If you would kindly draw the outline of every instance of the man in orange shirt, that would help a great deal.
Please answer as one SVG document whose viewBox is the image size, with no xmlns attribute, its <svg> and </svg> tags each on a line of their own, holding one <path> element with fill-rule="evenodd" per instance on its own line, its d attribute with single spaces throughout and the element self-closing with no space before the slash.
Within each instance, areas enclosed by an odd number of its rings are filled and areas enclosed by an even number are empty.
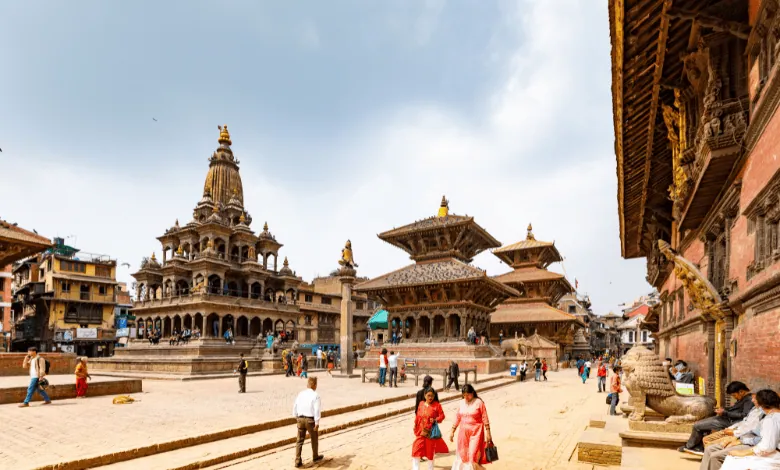
<svg viewBox="0 0 780 470">
<path fill-rule="evenodd" d="M 621 368 L 617 367 L 613 367 L 613 375 L 610 380 L 610 388 L 611 398 L 610 415 L 615 416 L 617 415 L 616 411 L 616 407 L 619 399 L 619 394 L 621 390 L 621 378 L 619 372 Z"/>
</svg>

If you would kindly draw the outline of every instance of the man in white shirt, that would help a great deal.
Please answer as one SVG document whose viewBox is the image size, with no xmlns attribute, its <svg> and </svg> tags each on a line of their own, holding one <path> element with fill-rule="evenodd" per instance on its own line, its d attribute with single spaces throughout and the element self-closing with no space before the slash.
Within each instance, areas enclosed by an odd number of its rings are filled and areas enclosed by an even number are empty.
<svg viewBox="0 0 780 470">
<path fill-rule="evenodd" d="M 37 348 L 33 347 L 28 349 L 28 354 L 23 361 L 23 368 L 29 368 L 30 374 L 30 380 L 26 396 L 24 402 L 19 405 L 19 407 L 28 407 L 34 393 L 38 393 L 43 399 L 45 405 L 51 404 L 50 399 L 44 389 L 39 386 L 40 381 L 43 380 L 46 374 L 45 367 L 46 362 L 44 358 L 37 353 Z"/>
<path fill-rule="evenodd" d="M 586 377 L 589 378 L 590 371 L 592 366 L 592 364 L 590 360 L 586 360 L 585 365 L 584 365 L 586 373 Z"/>
<path fill-rule="evenodd" d="M 321 369 L 323 366 L 323 358 L 324 354 L 323 353 L 321 345 L 317 350 L 316 353 L 316 368 Z"/>
<path fill-rule="evenodd" d="M 317 385 L 317 377 L 309 377 L 307 383 L 308 387 L 305 391 L 300 392 L 295 401 L 293 409 L 293 415 L 297 420 L 297 435 L 295 467 L 301 467 L 302 463 L 301 454 L 307 431 L 310 434 L 313 458 L 313 462 L 317 462 L 323 459 L 323 456 L 318 454 L 318 435 L 319 423 L 321 415 L 321 404 L 319 395 L 316 393 Z"/>
<path fill-rule="evenodd" d="M 398 366 L 398 355 L 393 350 L 388 357 L 388 365 L 390 373 L 389 386 L 397 388 Z"/>
</svg>

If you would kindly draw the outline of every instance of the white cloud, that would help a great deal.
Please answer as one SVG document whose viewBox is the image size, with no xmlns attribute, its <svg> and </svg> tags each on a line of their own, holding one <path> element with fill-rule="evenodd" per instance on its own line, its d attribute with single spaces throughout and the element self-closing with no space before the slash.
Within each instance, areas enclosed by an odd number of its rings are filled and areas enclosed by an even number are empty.
<svg viewBox="0 0 780 470">
<path fill-rule="evenodd" d="M 583 88 L 582 74 L 589 72 L 581 56 L 594 54 L 581 39 L 593 6 L 592 2 L 527 1 L 508 10 L 486 55 L 485 65 L 494 79 L 475 115 L 465 116 L 441 103 L 404 102 L 356 125 L 340 140 L 322 148 L 317 158 L 347 161 L 330 182 L 312 187 L 273 174 L 273 167 L 250 157 L 269 154 L 265 148 L 248 148 L 232 124 L 234 147 L 241 162 L 246 204 L 258 232 L 266 219 L 294 269 L 307 280 L 334 270 L 345 239 L 352 239 L 360 275 L 376 276 L 410 263 L 405 253 L 375 238 L 377 233 L 435 214 L 442 194 L 448 195 L 454 213 L 471 215 L 504 244 L 524 238 L 526 225 L 533 221 L 537 238 L 554 241 L 566 259 L 564 266 L 571 281 L 578 278 L 582 292 L 588 292 L 601 313 L 648 290 L 642 261 L 628 262 L 620 259 L 617 221 L 615 163 L 608 117 L 611 103 L 603 101 L 594 109 L 589 96 L 595 91 Z M 124 181 L 108 169 L 82 168 L 76 170 L 64 163 L 40 169 L 29 179 L 15 178 L 0 185 L 0 200 L 5 201 L 0 215 L 47 235 L 77 233 L 80 248 L 112 254 L 134 265 L 160 246 L 155 239 L 178 218 L 185 223 L 199 197 L 207 167 L 202 158 L 186 170 L 157 168 L 144 181 Z M 416 40 L 426 42 L 436 29 L 443 2 L 428 2 L 426 13 L 419 18 Z M 571 122 L 606 138 L 598 143 L 560 142 Z M 16 175 L 30 174 L 29 162 L 18 156 L 4 154 L 3 170 Z M 493 275 L 508 269 L 487 252 L 474 261 Z M 301 40 L 308 48 L 320 45 L 316 26 L 310 21 L 303 26 Z M 602 59 L 604 86 L 608 97 L 608 60 Z M 602 5 L 598 13 L 606 35 L 606 8 Z M 600 52 L 606 59 L 609 46 L 603 43 Z M 544 151 L 554 146 L 556 154 Z"/>
</svg>

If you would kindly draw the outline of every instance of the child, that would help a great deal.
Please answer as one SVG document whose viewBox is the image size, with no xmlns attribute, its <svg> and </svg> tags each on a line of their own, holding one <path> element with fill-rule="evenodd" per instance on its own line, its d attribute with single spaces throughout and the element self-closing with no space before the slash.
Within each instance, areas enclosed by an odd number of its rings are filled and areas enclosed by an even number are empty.
<svg viewBox="0 0 780 470">
<path fill-rule="evenodd" d="M 401 382 L 404 383 L 406 378 L 406 368 L 405 364 L 402 364 L 399 373 L 399 377 Z"/>
</svg>

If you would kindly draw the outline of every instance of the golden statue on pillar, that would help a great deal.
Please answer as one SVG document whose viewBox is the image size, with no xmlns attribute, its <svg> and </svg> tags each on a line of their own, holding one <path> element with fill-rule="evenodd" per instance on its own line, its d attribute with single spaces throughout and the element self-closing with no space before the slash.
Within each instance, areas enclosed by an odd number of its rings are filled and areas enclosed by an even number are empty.
<svg viewBox="0 0 780 470">
<path fill-rule="evenodd" d="M 339 261 L 339 265 L 345 268 L 355 268 L 359 266 L 354 262 L 351 241 L 347 240 L 345 247 L 342 251 L 342 257 Z"/>
</svg>

